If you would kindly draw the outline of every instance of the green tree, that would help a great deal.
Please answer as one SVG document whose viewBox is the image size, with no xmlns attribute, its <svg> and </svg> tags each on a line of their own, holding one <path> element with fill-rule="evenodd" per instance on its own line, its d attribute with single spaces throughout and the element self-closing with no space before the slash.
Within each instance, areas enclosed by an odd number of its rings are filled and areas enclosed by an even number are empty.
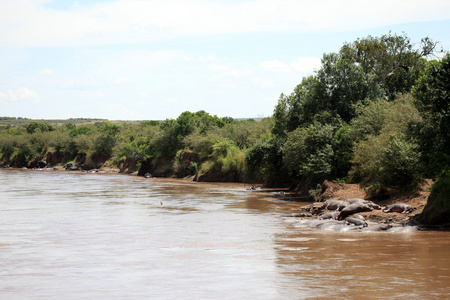
<svg viewBox="0 0 450 300">
<path fill-rule="evenodd" d="M 421 122 L 422 118 L 413 104 L 411 95 L 404 95 L 392 102 L 382 100 L 370 103 L 361 109 L 360 116 L 353 121 L 349 132 L 355 143 L 353 150 L 352 167 L 349 175 L 357 182 L 361 181 L 364 185 L 376 187 L 381 186 L 389 186 L 408 187 L 413 185 L 421 180 L 423 167 L 420 161 L 420 153 L 417 141 L 409 128 L 409 124 Z"/>
<path fill-rule="evenodd" d="M 383 92 L 379 85 L 375 83 L 372 76 L 364 73 L 362 68 L 346 59 L 342 59 L 339 55 L 335 53 L 323 55 L 322 63 L 322 67 L 315 75 L 304 78 L 291 95 L 287 96 L 281 95 L 274 112 L 275 123 L 273 133 L 282 136 L 300 126 L 306 126 L 312 123 L 317 118 L 317 114 L 327 113 L 348 122 L 355 117 L 355 104 L 359 101 L 369 98 L 376 99 L 383 96 Z"/>
<path fill-rule="evenodd" d="M 53 127 L 45 123 L 34 121 L 32 121 L 26 125 L 26 129 L 27 133 L 32 134 L 39 130 L 42 132 L 54 131 L 53 130 L 55 129 Z"/>
<path fill-rule="evenodd" d="M 420 141 L 420 145 L 424 160 L 429 167 L 428 172 L 428 176 L 435 176 L 443 170 L 448 170 L 450 165 L 450 54 L 448 54 L 440 61 L 436 61 L 430 62 L 423 74 L 419 79 L 414 87 L 412 92 L 415 98 L 415 103 L 424 120 L 424 124 L 417 124 L 417 130 Z"/>
<path fill-rule="evenodd" d="M 390 33 L 379 37 L 369 36 L 365 38 L 359 39 L 351 43 L 345 43 L 340 50 L 341 57 L 361 66 L 365 74 L 373 75 L 376 82 L 383 86 L 386 94 L 390 100 L 394 100 L 396 93 L 405 93 L 410 92 L 415 81 L 426 66 L 426 62 L 425 58 L 435 53 L 437 43 L 426 37 L 422 39 L 420 43 L 413 43 L 409 37 L 404 33 L 400 35 Z"/>
<path fill-rule="evenodd" d="M 315 122 L 307 127 L 301 127 L 289 133 L 283 149 L 284 153 L 283 161 L 286 168 L 293 177 L 299 178 L 305 176 L 317 180 L 324 179 L 332 173 L 334 153 L 331 144 L 332 139 L 334 135 L 335 129 L 332 125 L 328 124 L 323 125 L 317 122 Z"/>
<path fill-rule="evenodd" d="M 100 134 L 96 139 L 95 148 L 95 152 L 99 154 L 112 154 L 117 138 L 117 134 L 118 134 L 120 130 L 120 126 L 108 121 L 103 121 L 105 122 L 100 122 L 96 124 L 96 126 Z"/>
<path fill-rule="evenodd" d="M 272 181 L 278 178 L 282 178 L 281 181 L 285 181 L 286 173 L 283 163 L 283 148 L 284 140 L 277 138 L 273 138 L 269 140 L 260 140 L 247 150 L 245 158 L 246 171 L 248 179 L 256 181 L 265 181 L 269 180 Z"/>
</svg>

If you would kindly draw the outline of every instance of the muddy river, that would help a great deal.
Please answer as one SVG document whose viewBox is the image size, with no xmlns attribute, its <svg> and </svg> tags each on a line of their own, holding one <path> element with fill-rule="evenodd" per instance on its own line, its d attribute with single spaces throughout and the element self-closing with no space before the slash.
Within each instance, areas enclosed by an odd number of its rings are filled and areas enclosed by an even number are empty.
<svg viewBox="0 0 450 300">
<path fill-rule="evenodd" d="M 442 299 L 450 297 L 450 232 L 363 232 L 322 230 L 296 226 L 296 218 L 280 218 L 281 214 L 296 212 L 304 203 L 283 201 L 266 193 L 247 191 L 244 184 L 214 184 L 165 179 L 146 179 L 130 176 L 99 174 L 83 174 L 59 171 L 0 170 L 0 299 L 332 299 Z"/>
</svg>

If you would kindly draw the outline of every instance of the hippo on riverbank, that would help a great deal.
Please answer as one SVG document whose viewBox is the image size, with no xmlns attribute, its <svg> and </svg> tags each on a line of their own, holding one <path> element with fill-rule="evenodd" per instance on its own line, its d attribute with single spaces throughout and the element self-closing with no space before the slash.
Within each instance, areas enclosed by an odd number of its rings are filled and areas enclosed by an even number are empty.
<svg viewBox="0 0 450 300">
<path fill-rule="evenodd" d="M 407 204 L 397 203 L 396 204 L 390 205 L 384 208 L 383 211 L 383 212 L 387 213 L 392 212 L 404 213 L 408 213 L 413 211 L 413 208 Z"/>
<path fill-rule="evenodd" d="M 76 164 L 72 163 L 67 163 L 64 167 L 64 169 L 71 171 L 75 171 L 80 169 Z"/>
<path fill-rule="evenodd" d="M 310 213 L 297 213 L 295 214 L 284 214 L 280 216 L 282 217 L 312 217 L 312 214 Z"/>
<path fill-rule="evenodd" d="M 322 209 L 334 210 L 338 210 L 340 211 L 350 204 L 345 201 L 341 200 L 332 200 L 328 202 L 326 202 L 322 205 Z"/>
<path fill-rule="evenodd" d="M 319 220 L 323 220 L 332 219 L 336 220 L 338 218 L 339 214 L 339 212 L 330 212 L 323 214 L 318 217 Z"/>
<path fill-rule="evenodd" d="M 358 203 L 365 204 L 369 206 L 374 209 L 379 210 L 382 208 L 377 204 L 370 200 L 366 200 L 361 198 L 350 198 L 352 199 L 347 199 L 344 201 L 350 204 L 354 204 Z"/>
<path fill-rule="evenodd" d="M 371 211 L 374 209 L 372 208 L 366 204 L 362 204 L 362 203 L 357 202 L 355 203 L 350 205 L 343 209 L 340 213 L 338 217 L 338 220 L 343 220 L 347 218 L 347 217 L 356 213 L 363 212 Z"/>
<path fill-rule="evenodd" d="M 354 204 L 358 202 L 365 203 L 367 200 L 360 198 L 349 198 L 351 199 L 347 199 L 344 201 L 350 204 Z"/>
<path fill-rule="evenodd" d="M 376 224 L 378 225 L 374 225 L 366 227 L 360 230 L 363 231 L 384 231 L 389 229 L 393 227 L 391 224 Z"/>
<path fill-rule="evenodd" d="M 316 229 L 327 230 L 341 230 L 339 229 L 345 226 L 342 221 L 338 221 L 333 219 L 309 219 L 308 221 L 303 224 L 310 228 Z"/>
<path fill-rule="evenodd" d="M 350 217 L 345 219 L 345 224 L 348 225 L 353 225 L 358 226 L 367 227 L 368 225 L 365 220 L 355 216 L 356 217 Z"/>
</svg>

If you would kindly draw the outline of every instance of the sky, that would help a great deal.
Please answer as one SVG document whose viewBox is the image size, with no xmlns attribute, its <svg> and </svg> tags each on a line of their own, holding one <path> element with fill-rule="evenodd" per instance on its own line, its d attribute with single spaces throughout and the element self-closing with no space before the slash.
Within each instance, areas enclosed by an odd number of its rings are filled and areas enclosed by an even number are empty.
<svg viewBox="0 0 450 300">
<path fill-rule="evenodd" d="M 439 47 L 450 51 L 450 0 L 383 0 L 373 1 L 351 0 L 100 0 L 0 0 L 0 116 L 41 119 L 96 118 L 115 120 L 161 120 L 178 117 L 182 112 L 203 110 L 218 117 L 251 118 L 271 116 L 281 93 L 290 94 L 301 80 L 320 68 L 320 60 L 324 53 L 337 52 L 344 43 L 369 36 L 380 36 L 390 32 L 400 35 L 403 31 L 415 42 L 426 36 L 440 42 Z"/>
</svg>

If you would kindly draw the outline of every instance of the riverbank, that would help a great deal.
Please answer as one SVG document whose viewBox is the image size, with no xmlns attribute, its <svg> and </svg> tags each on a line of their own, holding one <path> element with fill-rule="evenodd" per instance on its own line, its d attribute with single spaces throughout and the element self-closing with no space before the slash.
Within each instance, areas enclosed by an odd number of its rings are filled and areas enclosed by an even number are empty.
<svg viewBox="0 0 450 300">
<path fill-rule="evenodd" d="M 359 184 L 341 184 L 327 181 L 323 183 L 323 188 L 319 196 L 320 200 L 324 201 L 335 200 L 344 200 L 354 198 L 360 198 L 372 201 L 383 208 L 398 203 L 406 204 L 414 209 L 408 213 L 398 213 L 394 212 L 386 213 L 381 210 L 375 209 L 369 212 L 362 212 L 358 214 L 362 215 L 366 220 L 379 223 L 391 223 L 406 224 L 413 218 L 421 213 L 427 203 L 428 196 L 430 195 L 430 188 L 433 183 L 432 180 L 426 180 L 413 190 L 409 191 L 400 191 L 393 189 L 381 189 L 374 192 L 369 192 L 365 189 L 361 188 Z"/>
<path fill-rule="evenodd" d="M 307 225 L 323 227 L 334 227 L 343 229 L 339 226 L 344 224 L 344 221 L 337 221 L 331 218 L 320 223 L 314 223 L 314 220 L 318 220 L 322 218 L 321 216 L 328 213 L 335 213 L 337 209 L 334 207 L 330 209 L 326 209 L 326 203 L 333 201 L 343 201 L 354 198 L 369 200 L 375 207 L 370 211 L 362 211 L 348 216 L 360 215 L 369 225 L 379 225 L 384 224 L 395 227 L 412 226 L 417 226 L 421 229 L 444 230 L 450 229 L 447 224 L 428 225 L 422 224 L 416 221 L 423 211 L 427 204 L 433 180 L 426 180 L 414 189 L 409 191 L 401 191 L 393 189 L 381 189 L 371 192 L 363 188 L 358 184 L 345 184 L 326 181 L 323 182 L 321 191 L 316 195 L 315 199 L 310 199 L 311 204 L 299 206 L 296 211 L 289 210 L 282 217 L 297 217 L 300 221 L 299 222 Z M 274 194 L 277 199 L 288 201 L 297 201 L 299 195 L 291 191 L 281 191 Z M 411 211 L 403 212 L 383 212 L 386 208 L 395 204 L 400 204 L 411 207 Z"/>
</svg>

